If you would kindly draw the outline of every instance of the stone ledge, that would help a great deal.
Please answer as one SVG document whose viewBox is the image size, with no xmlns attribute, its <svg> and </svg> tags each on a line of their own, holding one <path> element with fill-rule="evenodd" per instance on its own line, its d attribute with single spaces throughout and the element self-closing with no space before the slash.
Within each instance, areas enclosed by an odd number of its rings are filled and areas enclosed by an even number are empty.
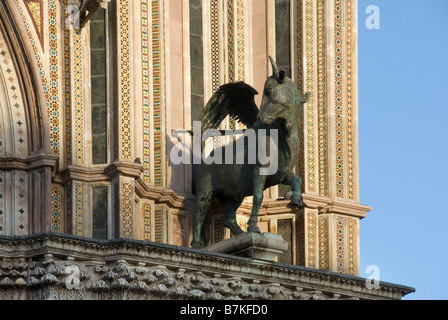
<svg viewBox="0 0 448 320">
<path fill-rule="evenodd" d="M 356 299 L 376 300 L 385 299 L 399 299 L 416 289 L 405 286 L 382 282 L 379 289 L 367 289 L 366 279 L 339 274 L 327 271 L 271 262 L 259 262 L 249 258 L 188 248 L 142 241 L 122 239 L 110 240 L 96 240 L 61 234 L 44 233 L 30 236 L 14 237 L 0 236 L 0 299 L 20 299 L 25 300 L 48 299 L 86 299 L 90 300 L 149 299 L 207 299 L 233 300 L 238 299 L 302 300 L 335 299 L 339 300 Z M 74 269 L 79 270 L 79 289 L 69 290 L 66 284 L 67 278 Z"/>
</svg>

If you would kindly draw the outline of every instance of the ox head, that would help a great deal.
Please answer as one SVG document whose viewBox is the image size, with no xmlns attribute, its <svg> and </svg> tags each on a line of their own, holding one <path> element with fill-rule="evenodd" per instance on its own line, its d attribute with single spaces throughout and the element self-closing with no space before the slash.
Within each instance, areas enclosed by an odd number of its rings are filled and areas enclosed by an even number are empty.
<svg viewBox="0 0 448 320">
<path fill-rule="evenodd" d="M 279 69 L 275 61 L 269 56 L 273 71 L 273 74 L 266 80 L 264 88 L 262 101 L 258 118 L 260 123 L 266 125 L 270 125 L 275 120 L 279 118 L 284 119 L 287 127 L 297 125 L 300 117 L 300 110 L 302 103 L 307 103 L 310 97 L 310 93 L 302 95 L 298 92 L 297 87 L 293 81 L 286 76 L 286 72 Z"/>
</svg>

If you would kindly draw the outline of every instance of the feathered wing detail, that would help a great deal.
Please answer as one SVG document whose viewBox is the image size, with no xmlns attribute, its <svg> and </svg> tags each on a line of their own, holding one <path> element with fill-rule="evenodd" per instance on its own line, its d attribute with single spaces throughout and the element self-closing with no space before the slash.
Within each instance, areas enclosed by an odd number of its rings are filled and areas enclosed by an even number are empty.
<svg viewBox="0 0 448 320">
<path fill-rule="evenodd" d="M 235 83 L 229 83 L 222 86 L 219 89 L 210 99 L 204 108 L 201 113 L 200 119 L 202 126 L 202 131 L 209 129 L 214 129 L 218 128 L 222 121 L 229 115 L 234 119 L 244 124 L 250 129 L 257 119 L 259 111 L 255 102 L 254 98 L 258 93 L 253 87 L 243 82 L 237 82 Z"/>
</svg>

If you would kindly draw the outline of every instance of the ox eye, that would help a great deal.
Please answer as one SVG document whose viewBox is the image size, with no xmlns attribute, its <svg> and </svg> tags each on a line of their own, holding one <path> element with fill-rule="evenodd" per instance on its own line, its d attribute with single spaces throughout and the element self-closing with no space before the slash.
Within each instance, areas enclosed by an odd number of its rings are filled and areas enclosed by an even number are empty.
<svg viewBox="0 0 448 320">
<path fill-rule="evenodd" d="M 273 91 L 273 89 L 271 88 L 267 88 L 266 90 L 265 88 L 264 94 L 269 97 L 271 95 Z"/>
</svg>

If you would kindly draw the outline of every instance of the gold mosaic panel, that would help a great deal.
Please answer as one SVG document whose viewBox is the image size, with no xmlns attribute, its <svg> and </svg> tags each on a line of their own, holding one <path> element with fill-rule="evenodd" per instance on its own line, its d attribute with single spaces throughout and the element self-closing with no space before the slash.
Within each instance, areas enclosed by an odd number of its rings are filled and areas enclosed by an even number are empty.
<svg viewBox="0 0 448 320">
<path fill-rule="evenodd" d="M 43 8 L 42 1 L 40 0 L 24 0 L 23 2 L 29 14 L 41 46 L 43 49 L 44 47 L 43 34 Z"/>
</svg>

